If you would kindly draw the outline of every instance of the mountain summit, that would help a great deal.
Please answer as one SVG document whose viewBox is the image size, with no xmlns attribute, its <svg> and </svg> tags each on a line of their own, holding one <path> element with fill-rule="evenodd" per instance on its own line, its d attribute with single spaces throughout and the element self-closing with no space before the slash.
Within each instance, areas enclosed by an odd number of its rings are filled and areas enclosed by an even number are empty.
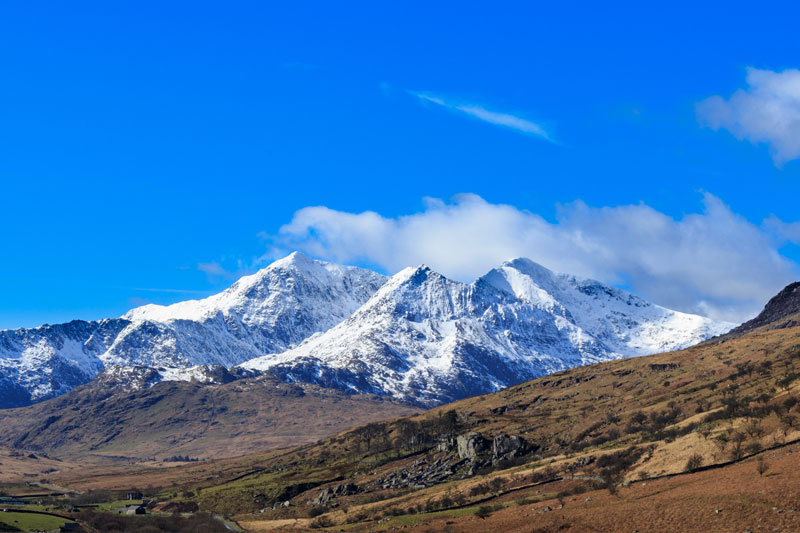
<svg viewBox="0 0 800 533">
<path fill-rule="evenodd" d="M 296 252 L 237 282 L 216 296 L 164 306 L 146 305 L 132 310 L 120 318 L 0 331 L 0 407 L 19 406 L 56 396 L 90 380 L 109 365 L 157 368 L 160 380 L 189 379 L 198 365 L 241 366 L 250 371 L 268 371 L 286 381 L 305 381 L 350 392 L 387 394 L 425 407 L 493 390 L 562 369 L 610 359 L 677 349 L 727 331 L 732 325 L 661 308 L 631 294 L 596 282 L 553 272 L 525 258 L 510 260 L 469 285 L 451 280 L 423 265 L 405 269 L 389 279 L 369 270 L 318 261 Z"/>
<path fill-rule="evenodd" d="M 594 281 L 555 273 L 526 258 L 509 261 L 470 284 L 450 280 L 424 265 L 405 269 L 388 280 L 369 300 L 342 323 L 282 353 L 260 357 L 241 365 L 248 370 L 269 371 L 288 381 L 310 382 L 354 392 L 385 394 L 424 406 L 431 406 L 495 390 L 556 371 L 601 361 L 683 348 L 730 329 L 733 325 L 666 309 L 623 291 Z"/>
<path fill-rule="evenodd" d="M 229 367 L 265 354 L 281 352 L 299 343 L 312 334 L 324 331 L 346 318 L 370 297 L 385 281 L 385 277 L 369 270 L 318 261 L 296 252 L 251 275 L 243 277 L 225 291 L 205 299 L 185 301 L 168 306 L 147 305 L 132 310 L 120 318 L 89 322 L 75 321 L 65 324 L 35 328 L 0 331 L 0 407 L 18 406 L 60 395 L 79 385 L 87 382 L 108 365 L 143 365 L 151 367 L 185 368 L 200 365 L 218 365 Z"/>
</svg>

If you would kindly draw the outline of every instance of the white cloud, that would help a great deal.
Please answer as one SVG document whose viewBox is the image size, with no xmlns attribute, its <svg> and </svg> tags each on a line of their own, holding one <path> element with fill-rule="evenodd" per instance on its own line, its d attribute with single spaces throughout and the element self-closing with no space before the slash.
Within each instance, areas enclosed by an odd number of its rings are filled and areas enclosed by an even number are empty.
<svg viewBox="0 0 800 533">
<path fill-rule="evenodd" d="M 800 157 L 800 70 L 790 69 L 778 72 L 748 68 L 746 79 L 749 88 L 737 90 L 727 101 L 720 96 L 713 96 L 698 103 L 696 109 L 698 119 L 704 124 L 716 130 L 721 128 L 729 130 L 738 140 L 746 139 L 754 143 L 767 143 L 776 166 Z"/>
<path fill-rule="evenodd" d="M 226 276 L 230 274 L 229 272 L 222 267 L 217 261 L 212 261 L 207 263 L 198 263 L 197 268 L 199 270 L 210 276 Z"/>
<path fill-rule="evenodd" d="M 197 268 L 199 271 L 204 272 L 210 281 L 228 280 L 237 279 L 245 275 L 251 274 L 256 269 L 253 267 L 246 267 L 240 259 L 237 263 L 237 268 L 234 270 L 228 270 L 222 266 L 218 261 L 212 261 L 205 263 L 198 263 Z"/>
<path fill-rule="evenodd" d="M 774 215 L 772 215 L 764 221 L 764 226 L 781 238 L 795 244 L 800 244 L 800 222 L 787 223 L 780 220 Z"/>
<path fill-rule="evenodd" d="M 495 125 L 511 129 L 521 133 L 541 137 L 551 142 L 555 142 L 548 133 L 541 125 L 520 117 L 513 115 L 489 110 L 481 106 L 473 104 L 455 103 L 446 101 L 441 98 L 422 93 L 409 92 L 424 102 L 436 104 L 450 110 L 460 112 L 482 121 Z"/>
<path fill-rule="evenodd" d="M 291 222 L 281 228 L 274 241 L 276 253 L 299 249 L 317 257 L 339 262 L 375 265 L 392 274 L 409 265 L 424 263 L 454 279 L 471 281 L 506 259 L 525 256 L 549 268 L 629 287 L 646 298 L 672 308 L 730 320 L 743 320 L 759 311 L 768 298 L 796 277 L 799 266 L 778 253 L 779 239 L 766 227 L 757 227 L 734 213 L 715 196 L 704 195 L 704 211 L 676 219 L 643 205 L 595 208 L 579 202 L 560 207 L 556 224 L 515 206 L 489 203 L 476 195 L 467 194 L 456 196 L 450 203 L 428 198 L 423 212 L 391 219 L 374 212 L 349 213 L 322 207 L 307 207 L 296 212 Z"/>
</svg>

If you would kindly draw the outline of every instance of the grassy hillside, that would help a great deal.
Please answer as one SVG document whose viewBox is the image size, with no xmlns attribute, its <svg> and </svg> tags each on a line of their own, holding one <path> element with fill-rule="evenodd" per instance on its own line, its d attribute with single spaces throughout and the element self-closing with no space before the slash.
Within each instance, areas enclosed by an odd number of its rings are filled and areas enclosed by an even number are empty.
<svg viewBox="0 0 800 533">
<path fill-rule="evenodd" d="M 0 531 L 28 531 L 32 530 L 39 531 L 47 531 L 57 529 L 71 521 L 52 516 L 37 514 L 13 512 L 0 512 Z"/>
<path fill-rule="evenodd" d="M 98 428 L 118 426 L 113 417 L 131 416 L 124 429 L 108 441 L 90 441 L 98 454 L 115 452 L 109 445 L 132 448 L 165 446 L 157 437 L 159 425 L 189 428 L 191 438 L 171 449 L 188 450 L 191 442 L 243 450 L 264 444 L 253 437 L 262 434 L 257 421 L 282 412 L 281 423 L 308 437 L 323 428 L 331 435 L 305 445 L 160 469 L 144 464 L 55 472 L 52 482 L 77 489 L 146 487 L 164 509 L 174 504 L 231 516 L 251 530 L 335 528 L 351 531 L 413 530 L 604 531 L 724 530 L 799 529 L 795 515 L 800 503 L 800 489 L 794 476 L 800 460 L 800 315 L 783 313 L 777 320 L 681 351 L 610 362 L 565 371 L 503 390 L 427 411 L 363 425 L 332 435 L 331 418 L 345 424 L 361 415 L 374 420 L 397 413 L 398 406 L 371 398 L 343 397 L 333 392 L 303 386 L 304 395 L 289 393 L 297 388 L 265 378 L 209 387 L 192 384 L 165 384 L 130 394 L 126 401 L 152 414 L 150 425 L 115 401 L 97 407 L 96 418 L 112 417 Z M 25 436 L 25 442 L 34 443 L 63 421 L 64 416 Z M 79 395 L 58 410 L 89 414 Z M 80 450 L 88 444 L 76 432 L 77 445 L 62 444 L 61 450 Z M 211 415 L 221 404 L 229 406 L 230 419 Z M 66 421 L 60 431 L 69 432 L 80 420 Z M 5 418 L 15 433 L 21 419 Z M 210 419 L 225 429 L 215 434 Z M 137 441 L 137 431 L 150 436 Z"/>
<path fill-rule="evenodd" d="M 212 480 L 183 481 L 183 496 L 177 491 L 165 496 L 195 500 L 203 510 L 235 512 L 253 528 L 284 524 L 297 518 L 304 526 L 334 524 L 380 530 L 385 519 L 405 516 L 407 524 L 433 520 L 438 512 L 472 517 L 479 507 L 533 498 L 539 500 L 555 491 L 579 492 L 597 490 L 617 495 L 626 483 L 660 479 L 674 474 L 747 460 L 766 449 L 776 449 L 799 438 L 798 424 L 800 388 L 800 327 L 762 328 L 740 337 L 676 352 L 582 367 L 528 382 L 497 393 L 464 400 L 411 417 L 367 425 L 306 446 L 259 459 L 257 455 L 247 459 L 259 469 L 224 483 Z"/>
<path fill-rule="evenodd" d="M 23 408 L 0 410 L 0 446 L 44 452 L 62 458 L 72 458 L 84 462 L 90 459 L 116 458 L 137 460 L 185 457 L 205 459 L 236 456 L 255 451 L 308 443 L 350 427 L 396 416 L 420 412 L 420 410 L 366 395 L 349 395 L 333 390 L 305 384 L 289 384 L 264 376 L 214 385 L 184 382 L 161 382 L 152 387 L 138 390 L 109 389 L 103 381 L 93 382 L 57 398 Z"/>
</svg>

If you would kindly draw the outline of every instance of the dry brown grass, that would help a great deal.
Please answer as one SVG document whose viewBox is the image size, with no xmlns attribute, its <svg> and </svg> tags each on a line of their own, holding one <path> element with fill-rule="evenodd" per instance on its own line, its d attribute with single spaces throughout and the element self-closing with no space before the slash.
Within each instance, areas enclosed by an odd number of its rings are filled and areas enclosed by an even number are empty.
<svg viewBox="0 0 800 533">
<path fill-rule="evenodd" d="M 312 385 L 282 383 L 266 376 L 217 385 L 207 385 L 183 382 L 162 382 L 146 390 L 122 391 L 111 395 L 101 386 L 97 389 L 90 384 L 54 399 L 27 407 L 0 411 L 0 445 L 44 451 L 51 455 L 83 463 L 122 464 L 179 456 L 207 459 L 240 456 L 257 451 L 307 444 L 343 430 L 378 420 L 416 413 L 422 410 L 367 395 L 352 395 Z"/>
<path fill-rule="evenodd" d="M 730 461 L 730 447 L 720 449 L 716 440 L 744 432 L 754 417 L 760 425 L 759 435 L 748 435 L 742 444 L 771 447 L 799 437 L 798 428 L 785 429 L 777 412 L 786 399 L 800 397 L 800 380 L 785 378 L 800 370 L 800 327 L 755 332 L 723 343 L 712 342 L 683 351 L 593 365 L 548 376 L 492 394 L 468 399 L 411 417 L 413 421 L 433 424 L 451 409 L 463 420 L 458 431 L 477 431 L 488 437 L 502 433 L 521 435 L 538 446 L 536 453 L 525 458 L 528 463 L 461 480 L 463 472 L 442 484 L 415 491 L 376 488 L 375 481 L 425 455 L 432 460 L 444 454 L 432 448 L 409 457 L 398 443 L 385 452 L 364 449 L 356 431 L 346 431 L 309 446 L 172 468 L 125 467 L 119 470 L 65 474 L 63 481 L 73 487 L 119 488 L 151 485 L 169 490 L 193 490 L 202 509 L 239 512 L 237 519 L 255 530 L 308 527 L 308 502 L 321 488 L 349 480 L 366 489 L 367 493 L 337 498 L 338 507 L 325 515 L 338 525 L 363 512 L 369 520 L 347 525 L 348 530 L 363 531 L 405 526 L 422 532 L 427 529 L 531 531 L 532 524 L 546 532 L 569 523 L 571 531 L 614 531 L 725 530 L 737 521 L 750 516 L 781 527 L 792 525 L 798 488 L 790 473 L 797 465 L 796 445 L 767 452 L 771 466 L 762 478 L 757 473 L 752 459 L 719 469 L 684 474 L 689 456 L 699 453 L 705 466 Z M 595 466 L 576 466 L 581 458 L 617 455 L 632 446 L 639 450 L 638 460 L 622 472 L 623 479 L 638 480 L 642 471 L 649 477 L 673 474 L 672 478 L 633 483 L 630 487 L 619 487 L 614 497 L 605 489 L 565 498 L 566 509 L 558 509 L 552 494 L 592 482 L 570 479 L 519 491 L 534 480 L 570 474 L 595 478 L 601 471 Z M 401 510 L 426 505 L 428 501 L 464 495 L 470 503 L 487 496 L 470 497 L 470 488 L 495 478 L 506 478 L 505 493 L 487 503 L 507 506 L 481 521 L 470 509 L 455 509 L 437 514 L 409 515 L 376 522 L 392 506 Z M 271 505 L 269 498 L 288 487 L 310 482 L 316 485 L 291 496 L 291 508 L 250 515 L 257 508 Z M 677 412 L 669 421 L 642 432 L 628 424 L 640 410 L 650 420 L 654 413 Z M 742 407 L 723 416 L 724 403 L 734 389 Z M 399 442 L 400 422 L 386 424 L 385 435 L 391 443 Z M 526 498 L 540 501 L 520 506 L 513 502 Z M 266 493 L 264 500 L 255 502 L 255 493 Z M 800 419 L 799 404 L 791 411 Z M 555 510 L 542 513 L 545 504 Z"/>
<path fill-rule="evenodd" d="M 342 498 L 339 503 L 350 508 L 349 513 L 365 513 L 373 518 L 392 506 L 405 509 L 448 495 L 469 494 L 471 487 L 495 477 L 520 478 L 519 485 L 533 472 L 541 472 L 548 468 L 561 476 L 582 457 L 605 455 L 633 446 L 646 450 L 631 468 L 625 470 L 623 480 L 639 480 L 641 471 L 647 477 L 684 473 L 690 456 L 702 455 L 704 466 L 731 461 L 730 448 L 721 451 L 715 443 L 716 437 L 743 432 L 754 411 L 763 430 L 759 436 L 748 436 L 742 445 L 769 447 L 800 437 L 796 429 L 783 431 L 778 415 L 769 410 L 787 398 L 800 395 L 800 384 L 797 380 L 777 385 L 796 365 L 800 371 L 800 327 L 769 331 L 760 331 L 719 344 L 711 343 L 677 352 L 600 364 L 571 370 L 522 384 L 497 393 L 464 400 L 417 416 L 415 420 L 431 420 L 452 409 L 469 418 L 469 424 L 461 430 L 478 431 L 487 436 L 502 433 L 516 434 L 538 444 L 544 460 L 469 479 L 459 480 L 409 493 L 383 494 L 381 501 L 361 505 L 355 497 Z M 664 425 L 661 432 L 628 432 L 628 423 L 636 412 L 642 411 L 646 416 L 678 407 L 681 413 L 676 420 Z M 748 416 L 737 415 L 705 423 L 706 417 L 722 411 L 724 398 L 734 387 Z M 374 472 L 357 474 L 352 481 L 369 488 L 376 478 L 407 466 L 412 459 L 403 459 L 383 465 Z M 304 451 L 304 457 L 313 457 L 322 447 L 337 458 L 353 442 L 345 438 L 325 441 Z M 615 432 L 620 435 L 598 445 L 592 444 L 577 451 L 571 445 L 581 438 L 591 441 L 601 435 Z M 572 468 L 571 475 L 598 476 L 598 469 L 590 466 Z M 297 506 L 315 495 L 319 488 L 314 488 L 292 500 Z M 335 523 L 343 523 L 347 517 L 339 510 L 328 513 Z M 290 470 L 283 478 L 287 484 L 292 479 Z M 516 493 L 505 498 L 510 501 L 520 496 Z M 288 462 L 291 453 L 280 460 Z M 681 429 L 695 428 L 687 433 Z"/>
</svg>

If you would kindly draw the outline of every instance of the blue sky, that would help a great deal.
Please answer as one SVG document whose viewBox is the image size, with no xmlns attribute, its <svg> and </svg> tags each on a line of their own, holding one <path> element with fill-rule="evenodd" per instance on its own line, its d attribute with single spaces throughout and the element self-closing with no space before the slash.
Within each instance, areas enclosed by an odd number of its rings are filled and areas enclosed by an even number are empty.
<svg viewBox="0 0 800 533">
<path fill-rule="evenodd" d="M 799 274 L 800 166 L 795 141 L 799 121 L 776 133 L 758 98 L 778 83 L 787 95 L 772 112 L 800 121 L 792 69 L 800 68 L 796 23 L 800 10 L 791 3 L 676 5 L 669 6 L 506 3 L 386 3 L 158 2 L 5 2 L 0 17 L 0 181 L 0 329 L 118 315 L 143 302 L 166 303 L 209 294 L 287 250 L 299 247 L 317 256 L 372 266 L 391 273 L 397 265 L 425 261 L 454 277 L 468 278 L 506 253 L 524 253 L 550 267 L 599 277 L 670 306 L 732 319 L 746 315 L 773 290 Z M 417 250 L 415 228 L 453 244 L 452 226 L 463 216 L 503 234 L 508 246 L 493 248 L 494 239 L 458 243 L 460 250 L 427 241 Z M 518 247 L 512 237 L 535 226 L 538 232 Z M 573 258 L 568 242 L 579 247 L 588 233 L 593 241 Z M 638 250 L 622 263 L 601 256 L 622 257 L 629 247 Z M 715 272 L 721 284 L 707 289 Z"/>
</svg>

